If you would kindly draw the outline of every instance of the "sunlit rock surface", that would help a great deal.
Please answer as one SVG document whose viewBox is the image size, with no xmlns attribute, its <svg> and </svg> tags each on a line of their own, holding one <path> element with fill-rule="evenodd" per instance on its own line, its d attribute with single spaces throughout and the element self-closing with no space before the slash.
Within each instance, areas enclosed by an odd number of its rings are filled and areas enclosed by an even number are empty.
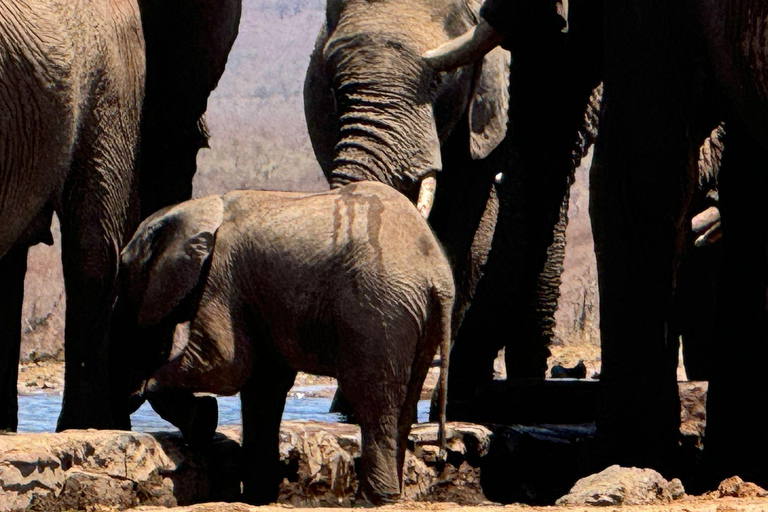
<svg viewBox="0 0 768 512">
<path fill-rule="evenodd" d="M 0 512 L 88 510 L 101 508 L 124 509 L 141 506 L 169 507 L 207 501 L 234 501 L 239 499 L 241 461 L 238 429 L 232 428 L 219 433 L 209 447 L 196 451 L 187 448 L 177 433 L 152 434 L 115 431 L 69 431 L 58 434 L 12 434 L 0 436 Z M 296 506 L 349 505 L 353 503 L 357 484 L 355 464 L 360 455 L 360 434 L 357 426 L 312 422 L 283 422 L 280 435 L 280 451 L 284 476 L 279 502 Z M 437 429 L 435 424 L 416 425 L 411 433 L 404 472 L 404 497 L 414 500 L 452 501 L 465 504 L 476 504 L 485 501 L 480 485 L 479 465 L 490 445 L 490 431 L 478 425 L 452 423 L 448 431 L 449 451 L 447 463 L 438 462 Z"/>
<path fill-rule="evenodd" d="M 683 496 L 685 492 L 681 482 L 677 479 L 668 481 L 660 474 L 652 469 L 628 468 L 614 465 L 598 473 L 579 480 L 567 495 L 556 501 L 558 505 L 583 506 L 604 506 L 647 505 L 668 503 Z"/>
</svg>

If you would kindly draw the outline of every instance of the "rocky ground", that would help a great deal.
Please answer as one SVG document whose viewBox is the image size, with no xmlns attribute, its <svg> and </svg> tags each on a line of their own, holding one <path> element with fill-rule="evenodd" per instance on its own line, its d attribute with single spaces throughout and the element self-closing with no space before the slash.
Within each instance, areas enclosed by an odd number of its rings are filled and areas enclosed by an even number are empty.
<svg viewBox="0 0 768 512">
<path fill-rule="evenodd" d="M 682 499 L 674 503 L 659 505 L 621 506 L 621 512 L 765 512 L 768 505 L 764 499 L 758 498 L 727 498 L 717 499 L 693 497 Z M 595 507 L 541 507 L 521 505 L 509 505 L 503 506 L 496 504 L 481 505 L 468 508 L 460 505 L 448 503 L 404 502 L 399 504 L 386 506 L 379 508 L 382 512 L 391 511 L 437 511 L 454 512 L 460 510 L 468 510 L 472 512 L 595 512 Z M 209 503 L 188 507 L 180 507 L 172 509 L 168 512 L 285 512 L 286 508 L 282 506 L 253 507 L 242 504 Z M 129 512 L 157 512 L 169 510 L 164 508 L 152 507 L 138 507 Z M 290 508 L 294 512 L 304 512 L 316 509 Z"/>
</svg>

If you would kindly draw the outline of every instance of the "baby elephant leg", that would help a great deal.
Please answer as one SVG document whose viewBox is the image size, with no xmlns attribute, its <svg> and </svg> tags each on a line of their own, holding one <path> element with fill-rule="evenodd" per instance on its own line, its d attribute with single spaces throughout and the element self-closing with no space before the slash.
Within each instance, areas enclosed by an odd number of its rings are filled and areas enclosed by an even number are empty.
<svg viewBox="0 0 768 512">
<path fill-rule="evenodd" d="M 218 420 L 218 407 L 216 398 L 212 396 L 196 396 L 189 390 L 169 388 L 147 394 L 147 398 L 153 408 L 162 418 L 176 426 L 181 432 L 186 443 L 191 447 L 195 448 L 203 446 L 211 442 L 216 431 Z"/>
<path fill-rule="evenodd" d="M 378 505 L 395 502 L 400 499 L 402 487 L 402 468 L 408 431 L 399 428 L 404 408 L 407 407 L 408 387 L 411 377 L 415 340 L 419 339 L 418 327 L 406 319 L 395 317 L 386 322 L 378 315 L 355 315 L 355 321 L 346 323 L 341 330 L 342 341 L 338 371 L 339 383 L 353 406 L 357 421 L 361 428 L 362 450 L 358 495 L 358 503 L 365 502 Z"/>
<path fill-rule="evenodd" d="M 244 499 L 247 503 L 262 505 L 275 502 L 278 496 L 280 483 L 283 478 L 279 456 L 279 441 L 280 425 L 287 395 L 295 379 L 296 372 L 282 363 L 271 358 L 260 359 L 257 355 L 258 361 L 254 365 L 252 374 L 240 392 L 242 408 L 243 487 Z"/>
</svg>

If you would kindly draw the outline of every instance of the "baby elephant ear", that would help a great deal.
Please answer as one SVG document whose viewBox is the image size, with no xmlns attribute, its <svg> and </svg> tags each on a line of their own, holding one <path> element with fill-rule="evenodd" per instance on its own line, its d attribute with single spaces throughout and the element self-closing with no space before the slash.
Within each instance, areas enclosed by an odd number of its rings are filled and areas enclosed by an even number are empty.
<svg viewBox="0 0 768 512">
<path fill-rule="evenodd" d="M 500 144 L 507 134 L 508 111 L 509 105 L 509 84 L 510 52 L 498 47 L 488 53 L 476 67 L 472 99 L 469 112 L 470 136 L 470 149 L 472 158 L 477 160 L 485 158 Z"/>
<path fill-rule="evenodd" d="M 192 291 L 200 279 L 203 266 L 213 251 L 216 232 L 223 220 L 224 203 L 218 195 L 189 201 L 156 212 L 142 223 L 121 254 L 121 271 L 129 300 L 138 310 L 138 323 L 142 328 L 158 323 L 175 309 L 188 293 Z"/>
</svg>

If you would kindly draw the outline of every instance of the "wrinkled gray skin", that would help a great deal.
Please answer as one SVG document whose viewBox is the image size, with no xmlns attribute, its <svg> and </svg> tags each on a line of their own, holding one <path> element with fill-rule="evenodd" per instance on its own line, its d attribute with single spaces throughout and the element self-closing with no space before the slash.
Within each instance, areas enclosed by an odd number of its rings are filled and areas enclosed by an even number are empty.
<svg viewBox="0 0 768 512">
<path fill-rule="evenodd" d="M 319 194 L 241 191 L 185 202 L 154 214 L 141 225 L 123 253 L 121 274 L 139 329 L 145 357 L 158 361 L 171 359 L 146 382 L 145 398 L 170 397 L 201 391 L 228 395 L 242 393 L 245 500 L 263 504 L 276 500 L 279 480 L 278 432 L 286 395 L 299 370 L 336 377 L 353 403 L 362 432 L 362 461 L 359 497 L 376 504 L 395 500 L 400 496 L 405 448 L 423 381 L 438 346 L 447 365 L 454 291 L 450 266 L 428 225 L 406 198 L 384 184 L 362 183 Z M 189 335 L 184 346 L 170 346 L 175 324 L 189 321 Z"/>
<path fill-rule="evenodd" d="M 570 91 L 561 94 L 565 43 L 559 30 L 544 31 L 538 21 L 532 22 L 530 41 L 520 52 L 510 76 L 504 51 L 488 54 L 483 62 L 446 73 L 435 73 L 419 56 L 476 25 L 479 0 L 381 0 L 330 0 L 327 6 L 327 18 L 312 55 L 305 84 L 305 113 L 314 150 L 332 188 L 351 181 L 372 180 L 390 184 L 415 201 L 420 178 L 438 170 L 435 203 L 428 219 L 449 256 L 457 285 L 457 303 L 453 326 L 457 332 L 452 362 L 449 404 L 471 404 L 476 386 L 492 381 L 492 362 L 501 346 L 508 345 L 510 376 L 543 378 L 557 294 L 565 238 L 552 236 L 556 224 L 562 233 L 566 223 L 561 210 L 568 185 L 576 134 L 583 121 L 583 106 L 593 86 L 582 90 L 582 106 L 562 111 Z M 498 329 L 502 317 L 514 329 Z M 511 75 L 514 94 L 510 100 L 508 83 Z M 503 183 L 493 181 L 504 172 Z"/>
<path fill-rule="evenodd" d="M 121 308 L 112 313 L 118 252 L 141 218 L 158 208 L 190 197 L 197 151 L 207 140 L 202 119 L 208 96 L 221 75 L 239 24 L 240 0 L 163 0 L 72 2 L 49 0 L 26 3 L 10 2 L 0 8 L 0 34 L 3 54 L 0 81 L 3 85 L 2 136 L 3 157 L 0 166 L 0 410 L 0 430 L 15 430 L 17 422 L 16 388 L 24 278 L 28 247 L 40 242 L 51 243 L 49 228 L 54 209 L 61 220 L 63 262 L 67 295 L 65 346 L 67 364 L 63 406 L 57 429 L 88 427 L 130 427 L 127 406 L 115 400 L 124 393 L 125 358 L 130 346 L 107 345 L 110 322 L 118 332 L 122 329 Z"/>
<path fill-rule="evenodd" d="M 466 208 L 462 224 L 451 229 L 452 235 L 437 232 L 454 267 L 457 286 L 457 305 L 454 326 L 458 327 L 488 254 L 498 209 L 498 201 L 493 190 L 494 169 L 483 162 L 506 136 L 508 103 L 507 77 L 509 62 L 508 52 L 499 49 L 487 56 L 481 64 L 438 75 L 422 62 L 420 55 L 427 49 L 461 33 L 476 23 L 480 2 L 469 0 L 439 0 L 412 2 L 398 0 L 381 2 L 329 0 L 326 21 L 317 39 L 305 80 L 305 111 L 309 133 L 318 160 L 332 188 L 354 181 L 370 180 L 389 184 L 416 202 L 422 178 L 437 172 L 437 215 L 444 209 L 440 202 L 453 201 L 446 193 L 465 194 L 474 206 Z M 448 187 L 444 181 L 444 166 L 465 167 L 461 170 L 477 182 Z M 441 148 L 455 130 L 461 133 L 452 144 L 457 147 L 443 159 Z"/>
<path fill-rule="evenodd" d="M 136 162 L 138 157 L 140 111 L 144 95 L 145 54 L 139 11 L 135 1 L 52 0 L 25 2 L 4 2 L 0 7 L 0 259 L 0 430 L 16 430 L 16 387 L 24 277 L 28 247 L 42 241 L 51 243 L 49 228 L 54 209 L 61 221 L 64 274 L 67 293 L 66 330 L 66 359 L 64 407 L 59 428 L 82 426 L 105 427 L 111 425 L 106 341 L 120 248 L 138 223 Z"/>
</svg>

